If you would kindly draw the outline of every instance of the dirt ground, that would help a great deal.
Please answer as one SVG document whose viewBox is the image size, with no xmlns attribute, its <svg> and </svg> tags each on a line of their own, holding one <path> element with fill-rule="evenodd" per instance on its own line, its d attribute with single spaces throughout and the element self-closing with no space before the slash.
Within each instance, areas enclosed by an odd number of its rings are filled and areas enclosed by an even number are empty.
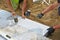
<svg viewBox="0 0 60 40">
<path fill-rule="evenodd" d="M 49 26 L 53 26 L 59 24 L 60 24 L 60 16 L 58 16 L 57 9 L 57 7 L 53 10 L 44 15 L 42 19 L 39 19 L 36 17 L 38 13 L 40 13 L 49 5 L 43 4 L 40 3 L 42 2 L 37 2 L 33 4 L 32 3 L 32 7 L 28 9 L 32 10 L 31 11 L 31 16 L 27 18 L 29 18 L 33 20 L 44 24 Z M 60 29 L 57 29 L 53 34 L 53 35 L 48 38 L 52 38 L 54 40 L 60 40 Z M 4 0 L 0 0 L 0 8 L 6 10 L 8 10 L 7 6 Z M 16 12 L 16 13 L 21 15 L 21 12 L 18 8 Z M 57 0 L 51 0 L 51 4 L 55 2 Z"/>
</svg>

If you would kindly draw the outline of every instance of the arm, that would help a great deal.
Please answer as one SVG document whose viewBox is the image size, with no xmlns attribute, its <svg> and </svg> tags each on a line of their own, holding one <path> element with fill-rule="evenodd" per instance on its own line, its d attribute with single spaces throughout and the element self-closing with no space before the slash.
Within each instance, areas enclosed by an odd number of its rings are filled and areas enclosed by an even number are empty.
<svg viewBox="0 0 60 40">
<path fill-rule="evenodd" d="M 27 0 L 24 0 L 23 2 L 22 13 L 22 17 L 25 17 L 24 14 L 26 10 L 27 2 Z"/>
<path fill-rule="evenodd" d="M 47 29 L 48 31 L 46 36 L 48 37 L 51 36 L 52 32 L 53 34 L 56 29 L 60 29 L 60 24 L 58 25 L 56 25 L 52 27 L 50 27 Z"/>
<path fill-rule="evenodd" d="M 52 4 L 44 10 L 39 14 L 37 16 L 38 18 L 42 18 L 44 15 L 46 13 L 52 10 L 59 5 L 58 4 L 57 2 L 56 2 Z"/>
<path fill-rule="evenodd" d="M 60 29 L 60 23 L 59 25 L 56 25 L 52 28 L 56 29 Z"/>
<path fill-rule="evenodd" d="M 58 4 L 57 2 L 56 2 L 52 4 L 44 10 L 41 12 L 44 14 L 52 10 L 59 5 Z"/>
<path fill-rule="evenodd" d="M 10 0 L 6 0 L 7 6 L 10 12 L 11 10 L 13 16 L 14 14 L 15 16 L 15 12 L 11 4 Z"/>
<path fill-rule="evenodd" d="M 6 0 L 7 6 L 9 9 L 9 11 L 11 11 L 14 18 L 15 23 L 19 22 L 18 21 L 18 20 L 16 16 L 15 12 L 11 4 L 10 0 Z"/>
</svg>

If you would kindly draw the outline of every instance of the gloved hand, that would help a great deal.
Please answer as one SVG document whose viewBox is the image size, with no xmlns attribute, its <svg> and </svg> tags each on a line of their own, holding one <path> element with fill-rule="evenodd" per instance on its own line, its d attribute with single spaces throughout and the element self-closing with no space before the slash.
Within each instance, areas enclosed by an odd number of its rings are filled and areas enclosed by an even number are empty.
<svg viewBox="0 0 60 40">
<path fill-rule="evenodd" d="M 38 18 L 42 18 L 44 15 L 45 14 L 41 13 L 37 15 Z"/>
<path fill-rule="evenodd" d="M 48 31 L 45 36 L 47 37 L 51 36 L 52 32 L 53 34 L 55 30 L 53 27 L 51 27 L 47 29 Z"/>
</svg>

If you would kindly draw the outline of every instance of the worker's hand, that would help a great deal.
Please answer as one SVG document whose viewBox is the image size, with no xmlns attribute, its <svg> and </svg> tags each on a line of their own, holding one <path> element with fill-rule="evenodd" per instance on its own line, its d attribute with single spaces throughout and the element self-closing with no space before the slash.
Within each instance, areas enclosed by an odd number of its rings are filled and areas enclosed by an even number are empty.
<svg viewBox="0 0 60 40">
<path fill-rule="evenodd" d="M 26 18 L 26 16 L 22 14 L 22 18 Z"/>
<path fill-rule="evenodd" d="M 14 22 L 17 23 L 18 21 L 18 20 L 17 16 L 15 12 L 12 12 L 12 15 L 14 19 Z"/>
<path fill-rule="evenodd" d="M 46 35 L 46 37 L 47 37 L 51 36 L 52 32 L 53 34 L 55 30 L 53 27 L 51 27 L 47 29 L 48 31 Z"/>
<path fill-rule="evenodd" d="M 60 29 L 60 24 L 58 25 L 56 25 L 47 29 L 48 31 L 46 36 L 48 37 L 49 36 L 53 33 L 55 33 L 53 32 L 57 29 Z"/>
<path fill-rule="evenodd" d="M 22 18 L 26 18 L 25 14 L 24 16 L 24 11 L 22 11 Z"/>
<path fill-rule="evenodd" d="M 12 16 L 16 16 L 16 13 L 14 12 L 12 12 Z"/>
<path fill-rule="evenodd" d="M 42 18 L 44 15 L 45 14 L 41 13 L 37 15 L 38 18 Z"/>
</svg>

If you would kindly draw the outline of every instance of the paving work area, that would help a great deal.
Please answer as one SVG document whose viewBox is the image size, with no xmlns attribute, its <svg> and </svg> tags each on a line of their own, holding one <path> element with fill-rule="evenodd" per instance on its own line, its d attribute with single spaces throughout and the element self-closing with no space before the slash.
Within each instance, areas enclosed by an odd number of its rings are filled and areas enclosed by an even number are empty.
<svg viewBox="0 0 60 40">
<path fill-rule="evenodd" d="M 39 3 L 34 3 L 32 7 L 31 9 L 30 7 L 31 12 L 31 16 L 29 18 L 35 21 L 45 24 L 49 26 L 53 26 L 59 24 L 60 24 L 60 17 L 59 17 L 57 12 L 57 8 L 55 8 L 55 9 L 51 11 L 46 14 L 45 15 L 42 19 L 40 19 L 36 18 L 36 15 L 44 10 L 48 5 L 44 4 L 42 6 L 42 4 L 38 2 Z M 54 40 L 60 40 L 60 30 L 56 30 L 54 34 L 49 38 L 52 38 Z M 5 10 L 9 10 L 7 9 L 7 5 L 3 3 L 6 3 L 3 1 L 2 3 L 2 0 L 0 2 L 0 8 Z M 15 12 L 18 14 L 20 14 L 20 10 L 19 9 Z M 52 3 L 56 0 L 51 0 L 51 4 Z"/>
<path fill-rule="evenodd" d="M 4 38 L 8 40 L 51 40 L 51 39 L 49 39 L 49 38 L 45 37 L 46 33 L 49 31 L 47 30 L 50 27 L 42 24 L 43 24 L 36 22 L 26 18 L 24 19 L 21 16 L 17 16 L 18 19 L 18 23 L 17 23 L 14 21 L 14 18 L 12 16 L 10 12 L 4 10 L 0 10 L 0 36 L 2 36 Z M 4 18 L 2 19 L 2 18 Z M 1 37 L 0 38 L 1 39 Z M 3 20 L 4 19 L 4 20 Z M 24 24 L 24 25 L 23 24 Z M 47 35 L 48 35 L 48 34 Z M 28 36 L 27 36 L 28 35 Z"/>
</svg>

